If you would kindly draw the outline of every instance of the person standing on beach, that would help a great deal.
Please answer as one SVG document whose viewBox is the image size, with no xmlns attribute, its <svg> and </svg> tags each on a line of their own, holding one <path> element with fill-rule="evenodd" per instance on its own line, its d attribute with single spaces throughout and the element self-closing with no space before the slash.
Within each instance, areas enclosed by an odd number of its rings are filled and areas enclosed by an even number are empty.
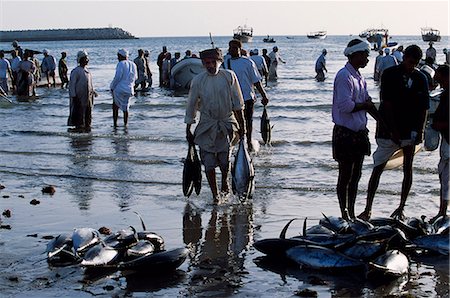
<svg viewBox="0 0 450 298">
<path fill-rule="evenodd" d="M 118 59 L 119 61 L 116 67 L 116 70 L 114 78 L 110 85 L 110 89 L 112 93 L 113 97 L 113 102 L 112 106 L 113 112 L 113 121 L 114 127 L 117 127 L 118 113 L 120 108 L 123 111 L 124 125 L 127 126 L 129 114 L 129 102 L 130 98 L 134 95 L 134 83 L 137 77 L 137 70 L 136 66 L 133 62 L 128 60 L 129 55 L 128 51 L 124 49 L 120 49 L 117 54 Z"/>
<path fill-rule="evenodd" d="M 399 207 L 390 215 L 400 219 L 404 218 L 403 210 L 412 184 L 412 168 L 416 144 L 421 144 L 426 113 L 429 107 L 429 100 L 428 83 L 425 75 L 416 68 L 422 57 L 422 50 L 416 45 L 410 45 L 405 49 L 402 64 L 386 69 L 383 73 L 381 78 L 380 101 L 379 113 L 382 120 L 377 122 L 376 141 L 378 146 L 373 155 L 374 167 L 369 182 L 367 193 L 367 200 L 365 209 L 358 217 L 367 221 L 371 215 L 371 210 L 375 193 L 378 187 L 381 175 L 390 157 L 400 148 L 403 152 L 403 179 L 401 193 L 401 201 Z"/>
<path fill-rule="evenodd" d="M 449 197 L 449 108 L 449 65 L 442 65 L 437 68 L 435 75 L 435 79 L 443 89 L 443 91 L 440 96 L 439 104 L 434 114 L 433 119 L 432 128 L 440 132 L 441 136 L 440 153 L 440 160 L 438 165 L 438 169 L 440 184 L 440 207 L 437 215 L 430 220 L 430 222 L 434 222 L 438 218 L 442 216 L 447 217 L 447 212 Z"/>
<path fill-rule="evenodd" d="M 271 62 L 269 68 L 269 75 L 268 77 L 269 81 L 277 81 L 278 77 L 277 72 L 278 63 L 281 62 L 285 64 L 286 63 L 281 57 L 278 52 L 278 47 L 274 45 L 273 50 L 269 55 Z"/>
<path fill-rule="evenodd" d="M 448 65 L 450 64 L 450 51 L 446 48 L 443 49 L 443 53 L 445 56 L 445 61 L 444 63 Z"/>
<path fill-rule="evenodd" d="M 146 61 L 144 57 L 144 52 L 141 48 L 138 51 L 138 57 L 136 57 L 133 61 L 137 68 L 137 72 L 138 76 L 136 82 L 135 80 L 134 88 L 135 92 L 139 85 L 141 85 L 141 90 L 145 90 L 148 77 L 147 78 L 146 67 Z"/>
<path fill-rule="evenodd" d="M 67 72 L 68 74 L 68 68 L 67 64 L 66 59 L 65 59 L 67 55 L 66 52 L 61 52 L 61 59 L 59 60 L 58 67 L 59 76 L 61 80 L 61 89 L 63 89 L 65 84 L 67 88 L 68 86 L 69 81 L 68 77 Z"/>
<path fill-rule="evenodd" d="M 325 79 L 325 75 L 324 71 L 327 72 L 326 65 L 326 61 L 325 57 L 327 53 L 327 50 L 323 48 L 322 53 L 316 61 L 315 67 L 316 75 L 315 79 L 319 82 L 323 82 Z"/>
<path fill-rule="evenodd" d="M 383 58 L 383 50 L 378 50 L 378 54 L 380 54 L 376 57 L 374 67 L 374 75 L 373 75 L 375 83 L 380 81 L 381 74 L 380 76 L 380 65 L 381 61 Z"/>
<path fill-rule="evenodd" d="M 190 144 L 195 143 L 200 147 L 200 156 L 213 197 L 215 203 L 218 203 L 219 195 L 215 168 L 219 166 L 221 173 L 221 192 L 225 194 L 229 192 L 228 178 L 232 145 L 238 137 L 244 136 L 245 126 L 242 113 L 243 105 L 243 99 L 237 76 L 234 72 L 220 68 L 223 57 L 220 49 L 216 48 L 200 51 L 200 57 L 206 70 L 193 78 L 189 92 L 185 116 L 186 130 L 186 139 Z M 200 113 L 200 119 L 195 129 L 195 134 L 191 133 L 191 126 L 195 121 L 198 109 Z"/>
<path fill-rule="evenodd" d="M 41 66 L 41 68 L 42 72 L 46 75 L 47 81 L 47 86 L 50 87 L 50 76 L 53 80 L 53 87 L 56 87 L 55 73 L 56 67 L 56 59 L 51 55 L 50 55 L 48 50 L 44 48 L 43 52 L 44 56 Z"/>
<path fill-rule="evenodd" d="M 4 93 L 5 94 L 2 94 L 7 96 L 9 91 L 8 80 L 8 74 L 12 81 L 12 73 L 11 66 L 9 62 L 5 57 L 4 59 L 4 52 L 0 50 L 0 86 L 2 90 L 0 90 L 0 92 Z"/>
<path fill-rule="evenodd" d="M 384 50 L 385 56 L 381 57 L 378 66 L 379 77 L 381 78 L 384 71 L 389 68 L 394 66 L 398 65 L 398 61 L 396 59 L 392 54 L 391 56 L 391 52 L 389 48 L 385 48 Z"/>
<path fill-rule="evenodd" d="M 333 157 L 338 163 L 339 172 L 336 190 L 342 218 L 347 219 L 355 219 L 354 207 L 365 154 L 370 156 L 370 142 L 368 137 L 367 120 L 367 112 L 377 119 L 377 111 L 368 93 L 366 81 L 359 70 L 367 65 L 370 51 L 370 44 L 359 39 L 355 39 L 350 41 L 344 51 L 344 55 L 348 57 L 348 61 L 344 67 L 337 72 L 334 82 L 332 112 L 332 117 L 334 124 L 332 142 Z"/>
<path fill-rule="evenodd" d="M 79 51 L 77 54 L 77 61 L 79 65 L 71 71 L 69 85 L 70 107 L 70 112 L 68 120 L 68 126 L 75 126 L 75 129 L 70 131 L 81 132 L 89 132 L 91 129 L 93 103 L 94 105 L 94 99 L 97 95 L 93 88 L 92 80 L 92 76 L 87 66 L 89 62 L 88 52 L 84 51 Z"/>
<path fill-rule="evenodd" d="M 241 55 L 242 43 L 238 40 L 234 39 L 229 42 L 229 50 L 230 58 L 226 59 L 223 64 L 224 68 L 234 71 L 238 78 L 245 105 L 244 114 L 247 132 L 246 131 L 247 141 L 247 145 L 250 151 L 254 150 L 251 142 L 252 140 L 252 127 L 253 120 L 254 104 L 256 101 L 256 96 L 254 90 L 254 85 L 262 97 L 261 102 L 264 106 L 268 104 L 269 100 L 265 91 L 261 83 L 261 78 L 254 62 L 247 57 Z"/>
<path fill-rule="evenodd" d="M 165 46 L 162 47 L 162 52 L 158 55 L 157 59 L 157 63 L 159 70 L 159 86 L 162 87 L 163 85 L 163 62 L 166 56 L 167 51 L 167 47 Z"/>
</svg>

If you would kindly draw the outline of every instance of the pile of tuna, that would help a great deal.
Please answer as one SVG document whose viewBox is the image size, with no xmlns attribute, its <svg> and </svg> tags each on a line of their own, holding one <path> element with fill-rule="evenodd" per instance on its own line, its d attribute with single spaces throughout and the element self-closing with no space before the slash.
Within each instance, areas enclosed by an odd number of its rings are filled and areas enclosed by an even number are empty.
<svg viewBox="0 0 450 298">
<path fill-rule="evenodd" d="M 72 234 L 61 234 L 48 243 L 47 248 L 47 260 L 50 265 L 55 266 L 65 266 L 79 264 L 88 269 L 110 269 L 151 272 L 157 272 L 173 270 L 179 267 L 185 260 L 189 251 L 185 248 L 180 248 L 169 250 L 165 250 L 164 239 L 157 234 L 146 230 L 143 224 L 144 231 L 138 232 L 132 227 L 115 232 L 102 238 L 98 230 L 90 228 L 75 228 Z"/>
<path fill-rule="evenodd" d="M 422 219 L 414 218 L 404 221 L 391 218 L 374 218 L 368 222 L 357 219 L 352 221 L 348 221 L 341 218 L 324 216 L 317 225 L 306 229 L 306 218 L 303 227 L 303 235 L 290 238 L 286 238 L 286 231 L 293 220 L 289 221 L 283 229 L 279 238 L 264 239 L 254 243 L 254 247 L 261 252 L 278 260 L 282 258 L 292 261 L 304 268 L 332 271 L 347 270 L 362 270 L 368 279 L 377 278 L 397 278 L 409 272 L 410 255 L 428 254 L 449 255 L 449 226 L 450 222 L 448 217 L 440 217 L 431 224 Z"/>
</svg>

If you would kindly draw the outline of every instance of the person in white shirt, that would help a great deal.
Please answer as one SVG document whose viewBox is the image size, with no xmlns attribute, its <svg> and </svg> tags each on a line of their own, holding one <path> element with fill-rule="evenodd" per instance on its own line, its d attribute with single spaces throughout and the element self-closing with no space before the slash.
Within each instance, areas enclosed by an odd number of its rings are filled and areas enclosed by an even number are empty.
<svg viewBox="0 0 450 298">
<path fill-rule="evenodd" d="M 278 52 L 278 47 L 274 45 L 273 50 L 269 55 L 271 61 L 269 69 L 269 81 L 277 81 L 278 77 L 277 72 L 278 63 L 280 62 L 285 64 L 286 63 L 281 57 Z"/>
<path fill-rule="evenodd" d="M 11 66 L 9 62 L 5 57 L 4 59 L 4 52 L 0 50 L 0 86 L 1 88 L 0 93 L 1 91 L 3 95 L 8 95 L 9 88 L 8 83 L 8 74 L 11 79 L 12 79 L 12 75 Z"/>
<path fill-rule="evenodd" d="M 394 49 L 393 53 L 392 54 L 396 59 L 398 63 L 401 63 L 403 60 L 403 47 L 401 44 L 398 48 Z"/>
<path fill-rule="evenodd" d="M 21 57 L 18 56 L 18 52 L 16 50 L 12 50 L 11 53 L 12 59 L 10 63 L 11 63 L 11 68 L 13 77 L 12 78 L 13 93 L 14 95 L 17 91 L 17 83 L 18 73 L 20 69 L 20 62 L 22 61 Z"/>
<path fill-rule="evenodd" d="M 255 49 L 250 51 L 250 59 L 254 61 L 252 62 L 255 62 L 257 68 L 262 78 L 264 77 L 267 85 L 267 81 L 268 69 L 265 60 L 262 56 L 259 55 L 259 53 L 258 49 Z"/>
<path fill-rule="evenodd" d="M 252 129 L 254 105 L 256 101 L 256 96 L 254 90 L 254 85 L 262 97 L 261 102 L 264 106 L 268 104 L 269 100 L 265 91 L 261 83 L 261 77 L 254 62 L 250 58 L 241 55 L 242 43 L 238 40 L 234 39 L 229 42 L 229 54 L 223 64 L 225 69 L 233 70 L 238 78 L 245 105 L 244 115 L 246 123 L 247 133 L 246 131 L 247 141 L 247 145 L 250 151 L 254 149 L 251 142 L 252 138 Z"/>
<path fill-rule="evenodd" d="M 196 143 L 200 148 L 200 157 L 205 169 L 206 176 L 213 195 L 214 201 L 218 202 L 218 191 L 215 168 L 219 167 L 222 175 L 221 184 L 221 193 L 229 193 L 228 174 L 230 167 L 230 156 L 233 143 L 245 134 L 245 126 L 242 113 L 244 103 L 238 79 L 233 71 L 220 69 L 220 65 L 223 60 L 221 49 L 214 48 L 200 52 L 200 57 L 206 70 L 198 74 L 192 81 L 187 104 L 185 117 L 186 129 L 186 138 L 189 143 Z M 200 111 L 200 119 L 195 129 L 195 134 L 191 133 L 191 125 L 196 122 L 197 111 Z"/>
<path fill-rule="evenodd" d="M 118 59 L 119 61 L 116 67 L 116 70 L 114 78 L 110 85 L 110 89 L 113 95 L 113 102 L 112 106 L 113 110 L 113 119 L 114 127 L 117 127 L 118 112 L 120 108 L 123 112 L 124 121 L 124 125 L 127 126 L 129 113 L 129 102 L 130 98 L 134 95 L 134 83 L 137 77 L 137 70 L 136 66 L 133 62 L 128 60 L 129 55 L 128 51 L 124 49 L 120 49 L 117 54 Z"/>
<path fill-rule="evenodd" d="M 390 50 L 389 48 L 385 48 L 384 50 L 385 54 L 380 60 L 378 70 L 380 78 L 385 70 L 391 67 L 398 65 L 398 62 L 394 56 L 390 55 Z"/>
</svg>

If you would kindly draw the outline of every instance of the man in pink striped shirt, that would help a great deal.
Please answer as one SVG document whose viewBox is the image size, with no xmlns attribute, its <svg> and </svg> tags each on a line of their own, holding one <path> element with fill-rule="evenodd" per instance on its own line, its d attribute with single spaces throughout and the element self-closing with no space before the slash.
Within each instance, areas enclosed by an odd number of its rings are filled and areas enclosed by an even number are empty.
<svg viewBox="0 0 450 298">
<path fill-rule="evenodd" d="M 333 158 L 338 162 L 339 170 L 339 174 L 337 184 L 337 195 L 341 212 L 342 218 L 347 219 L 355 218 L 354 206 L 356 198 L 358 185 L 361 175 L 362 166 L 365 155 L 370 155 L 370 144 L 368 136 L 367 121 L 367 112 L 376 118 L 377 111 L 367 91 L 367 86 L 364 78 L 358 70 L 367 66 L 370 46 L 367 42 L 357 39 L 350 41 L 343 54 L 348 57 L 348 62 L 336 75 L 334 82 L 332 113 L 332 118 L 335 125 L 333 131 L 332 145 L 333 151 Z"/>
</svg>

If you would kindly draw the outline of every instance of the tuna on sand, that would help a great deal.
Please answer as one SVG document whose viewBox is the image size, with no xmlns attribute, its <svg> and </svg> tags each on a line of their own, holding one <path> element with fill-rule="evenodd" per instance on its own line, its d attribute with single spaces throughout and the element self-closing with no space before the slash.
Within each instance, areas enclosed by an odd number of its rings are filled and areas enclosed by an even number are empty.
<svg viewBox="0 0 450 298">
<path fill-rule="evenodd" d="M 262 239 L 254 243 L 255 248 L 266 255 L 279 264 L 284 263 L 289 267 L 289 262 L 282 262 L 286 260 L 292 262 L 301 268 L 307 268 L 327 273 L 340 272 L 364 272 L 361 276 L 372 282 L 388 282 L 408 274 L 409 270 L 410 258 L 415 258 L 424 255 L 442 255 L 449 256 L 449 224 L 450 220 L 447 216 L 439 218 L 431 224 L 421 218 L 412 217 L 406 221 L 390 218 L 375 218 L 368 222 L 357 219 L 350 221 L 335 217 L 326 215 L 317 225 L 306 229 L 306 218 L 304 223 L 302 235 L 289 238 L 285 238 L 287 229 L 293 220 L 289 221 L 282 230 L 278 238 L 272 238 Z"/>
</svg>

